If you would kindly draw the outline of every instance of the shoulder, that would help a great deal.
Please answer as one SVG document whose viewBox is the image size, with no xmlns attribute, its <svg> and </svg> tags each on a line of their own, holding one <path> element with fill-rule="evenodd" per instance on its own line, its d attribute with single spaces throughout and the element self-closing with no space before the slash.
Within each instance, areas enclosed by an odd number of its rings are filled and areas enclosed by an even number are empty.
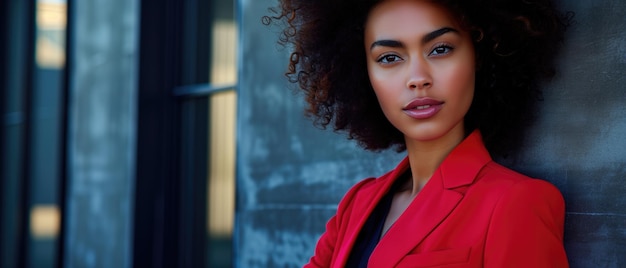
<svg viewBox="0 0 626 268">
<path fill-rule="evenodd" d="M 483 168 L 478 175 L 478 180 L 488 183 L 495 184 L 505 187 L 513 187 L 517 189 L 526 189 L 530 190 L 535 188 L 548 190 L 551 189 L 556 190 L 556 187 L 546 180 L 530 177 L 492 161 L 486 165 Z"/>
<path fill-rule="evenodd" d="M 344 211 L 351 207 L 353 202 L 352 202 L 360 191 L 364 189 L 370 188 L 375 184 L 376 180 L 376 178 L 372 177 L 361 180 L 350 188 L 344 195 L 339 204 L 338 211 Z"/>
<path fill-rule="evenodd" d="M 547 181 L 528 177 L 501 166 L 490 166 L 488 171 L 494 173 L 484 177 L 485 185 L 489 184 L 498 185 L 494 187 L 487 187 L 480 197 L 483 203 L 491 198 L 490 213 L 484 252 L 485 260 L 485 267 L 503 267 L 513 263 L 517 264 L 521 267 L 567 267 L 567 259 L 563 246 L 563 242 L 565 210 L 565 203 L 559 190 L 553 185 Z"/>
<path fill-rule="evenodd" d="M 376 183 L 378 178 L 370 177 L 360 181 L 351 187 L 346 193 L 342 199 L 343 200 L 349 199 L 348 200 L 355 198 L 354 197 L 359 191 L 373 187 Z"/>
<path fill-rule="evenodd" d="M 477 184 L 482 184 L 487 186 L 488 191 L 497 195 L 498 202 L 499 206 L 534 206 L 539 205 L 541 206 L 548 205 L 554 209 L 564 209 L 564 200 L 562 195 L 558 188 L 548 181 L 542 179 L 532 178 L 508 168 L 494 162 L 490 162 L 481 172 Z"/>
<path fill-rule="evenodd" d="M 394 176 L 393 175 L 394 171 L 389 171 L 389 172 L 377 178 L 373 177 L 366 178 L 360 181 L 351 187 L 346 193 L 339 204 L 338 211 L 344 211 L 352 206 L 353 201 L 357 196 L 361 196 L 365 195 L 369 198 L 374 198 L 379 191 L 384 191 L 391 182 L 392 184 Z M 362 198 L 359 200 L 363 200 Z"/>
<path fill-rule="evenodd" d="M 360 181 L 351 187 L 346 193 L 342 199 L 342 203 L 343 202 L 354 199 L 355 196 L 359 193 L 365 191 L 376 191 L 382 188 L 389 179 L 388 173 L 384 175 L 378 178 L 372 177 L 366 178 Z"/>
</svg>

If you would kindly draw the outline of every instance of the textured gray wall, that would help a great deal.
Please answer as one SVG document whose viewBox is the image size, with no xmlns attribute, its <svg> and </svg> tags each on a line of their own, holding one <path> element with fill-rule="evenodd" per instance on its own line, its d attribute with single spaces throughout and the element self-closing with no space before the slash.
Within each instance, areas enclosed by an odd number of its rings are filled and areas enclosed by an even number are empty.
<svg viewBox="0 0 626 268">
<path fill-rule="evenodd" d="M 65 267 L 130 267 L 131 262 L 132 218 L 135 142 L 137 78 L 137 46 L 139 13 L 137 0 L 110 0 L 106 1 L 75 1 L 71 11 L 74 21 L 70 69 L 69 131 L 68 148 L 69 156 L 67 202 L 67 225 Z"/>
<path fill-rule="evenodd" d="M 566 198 L 567 212 L 565 242 L 573 267 L 626 267 L 626 182 L 626 103 L 626 18 L 626 1 L 561 0 L 563 9 L 576 12 L 576 23 L 572 28 L 566 41 L 567 46 L 560 60 L 561 76 L 547 89 L 541 118 L 534 130 L 529 147 L 522 157 L 527 161 L 519 167 L 550 180 L 560 188 Z"/>
<path fill-rule="evenodd" d="M 307 260 L 326 221 L 334 212 L 342 195 L 351 185 L 365 177 L 380 174 L 381 170 L 391 169 L 402 156 L 394 154 L 367 154 L 344 138 L 329 131 L 318 130 L 303 116 L 301 96 L 288 89 L 283 75 L 287 54 L 275 44 L 276 35 L 261 23 L 261 18 L 275 1 L 244 0 L 239 2 L 242 14 L 242 50 L 240 76 L 238 112 L 238 156 L 236 254 L 237 267 L 289 267 L 302 264 Z"/>
<path fill-rule="evenodd" d="M 241 44 L 238 133 L 236 263 L 238 267 L 300 267 L 313 252 L 315 243 L 341 197 L 352 184 L 368 176 L 376 176 L 394 167 L 401 156 L 390 152 L 379 154 L 366 153 L 340 135 L 315 129 L 302 115 L 303 99 L 290 90 L 282 74 L 287 60 L 287 51 L 275 44 L 277 34 L 259 22 L 269 6 L 276 5 L 274 0 L 240 0 Z M 626 1 L 560 0 L 560 7 L 576 12 L 576 24 L 568 31 L 567 44 L 561 55 L 559 76 L 551 83 L 546 85 L 541 117 L 530 131 L 525 149 L 516 159 L 505 164 L 530 175 L 551 181 L 563 192 L 567 205 L 566 234 L 565 241 L 572 267 L 626 267 L 626 203 L 624 178 L 626 174 L 626 94 L 624 90 L 626 65 Z"/>
</svg>

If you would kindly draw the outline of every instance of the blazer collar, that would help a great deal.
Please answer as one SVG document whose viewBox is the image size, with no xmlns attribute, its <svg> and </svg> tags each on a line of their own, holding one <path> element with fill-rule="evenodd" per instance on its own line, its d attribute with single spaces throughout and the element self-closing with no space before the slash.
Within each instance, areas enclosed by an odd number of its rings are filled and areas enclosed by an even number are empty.
<svg viewBox="0 0 626 268">
<path fill-rule="evenodd" d="M 480 170 L 492 159 L 483 144 L 480 132 L 474 131 L 465 139 L 447 156 L 429 181 L 415 198 L 403 214 L 381 240 L 371 256 L 369 264 L 370 267 L 385 267 L 391 264 L 396 264 L 409 252 L 414 248 L 438 225 L 451 213 L 463 197 L 463 192 L 453 190 L 456 188 L 472 184 Z M 346 238 L 340 249 L 338 264 L 344 264 L 363 225 L 380 199 L 388 192 L 393 182 L 409 168 L 409 161 L 406 157 L 394 170 L 376 180 L 375 184 L 360 191 L 357 195 L 355 201 L 355 206 L 348 223 Z M 410 236 L 406 231 L 410 229 Z"/>
<path fill-rule="evenodd" d="M 396 179 L 402 175 L 409 167 L 409 162 L 406 156 L 397 166 L 396 168 L 374 181 L 373 185 L 370 185 L 359 190 L 354 200 L 354 207 L 350 212 L 349 218 L 346 229 L 346 235 L 341 244 L 339 251 L 336 255 L 337 259 L 334 263 L 333 267 L 344 267 L 347 260 L 360 231 L 367 219 L 381 199 L 389 190 Z"/>
<path fill-rule="evenodd" d="M 458 145 L 444 160 L 438 169 L 441 174 L 443 182 L 443 187 L 447 189 L 451 189 L 472 184 L 480 170 L 488 163 L 492 161 L 490 155 L 486 149 L 482 140 L 482 136 L 478 130 L 475 130 Z"/>
</svg>

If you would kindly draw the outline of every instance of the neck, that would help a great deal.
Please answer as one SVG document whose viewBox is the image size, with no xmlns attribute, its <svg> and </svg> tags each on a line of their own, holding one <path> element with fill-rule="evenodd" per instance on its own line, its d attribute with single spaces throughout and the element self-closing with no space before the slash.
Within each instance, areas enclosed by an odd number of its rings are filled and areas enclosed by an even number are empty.
<svg viewBox="0 0 626 268">
<path fill-rule="evenodd" d="M 406 142 L 412 177 L 412 187 L 411 191 L 412 195 L 416 195 L 421 189 L 431 178 L 435 171 L 452 150 L 463 140 L 465 135 L 463 126 L 461 124 L 451 130 L 445 135 L 435 140 L 421 141 L 406 138 Z"/>
</svg>

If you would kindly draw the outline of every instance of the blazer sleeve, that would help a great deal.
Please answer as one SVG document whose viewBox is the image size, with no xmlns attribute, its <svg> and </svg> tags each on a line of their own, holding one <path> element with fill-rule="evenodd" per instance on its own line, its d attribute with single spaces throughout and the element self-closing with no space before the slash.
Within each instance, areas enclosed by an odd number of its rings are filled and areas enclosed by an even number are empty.
<svg viewBox="0 0 626 268">
<path fill-rule="evenodd" d="M 513 185 L 499 200 L 494 210 L 487 235 L 484 254 L 485 267 L 519 267 L 552 268 L 569 267 L 563 241 L 565 206 L 563 198 L 558 189 L 548 182 L 536 179 L 521 181 Z"/>
<path fill-rule="evenodd" d="M 353 203 L 353 200 L 359 190 L 360 189 L 369 182 L 375 180 L 374 178 L 370 178 L 363 180 L 352 187 L 345 195 L 340 202 L 336 214 L 328 220 L 325 231 L 319 239 L 316 246 L 314 255 L 310 259 L 308 263 L 304 265 L 305 268 L 324 267 L 330 267 L 333 259 L 335 248 L 338 244 L 338 238 L 342 222 L 346 221 L 348 219 L 344 219 L 344 215 L 350 211 Z"/>
</svg>

